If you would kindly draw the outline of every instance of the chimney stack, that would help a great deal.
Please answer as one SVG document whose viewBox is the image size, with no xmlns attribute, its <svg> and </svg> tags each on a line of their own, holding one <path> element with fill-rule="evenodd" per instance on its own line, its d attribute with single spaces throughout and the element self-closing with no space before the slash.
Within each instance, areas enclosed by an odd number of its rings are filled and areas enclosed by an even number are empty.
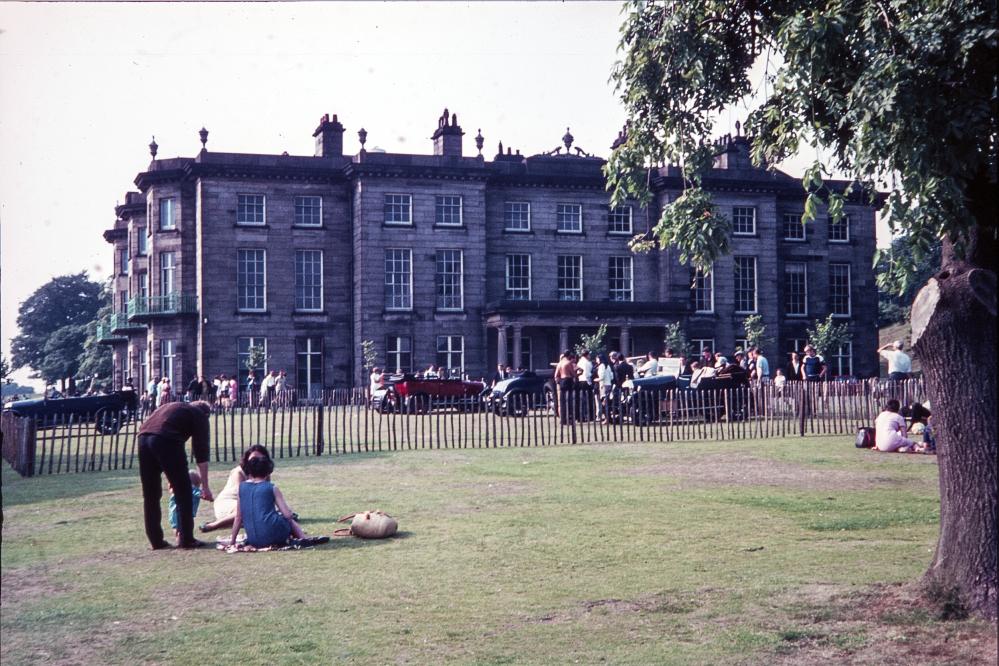
<svg viewBox="0 0 999 666">
<path fill-rule="evenodd" d="M 329 114 L 324 114 L 320 121 L 319 125 L 313 135 L 316 140 L 315 156 L 322 157 L 343 156 L 343 140 L 344 126 L 339 122 L 336 113 L 330 118 Z"/>
<path fill-rule="evenodd" d="M 438 120 L 438 126 L 432 137 L 434 144 L 434 155 L 456 157 L 462 157 L 462 140 L 463 132 L 457 121 L 456 114 L 449 114 L 448 109 L 445 108 L 442 115 Z"/>
</svg>

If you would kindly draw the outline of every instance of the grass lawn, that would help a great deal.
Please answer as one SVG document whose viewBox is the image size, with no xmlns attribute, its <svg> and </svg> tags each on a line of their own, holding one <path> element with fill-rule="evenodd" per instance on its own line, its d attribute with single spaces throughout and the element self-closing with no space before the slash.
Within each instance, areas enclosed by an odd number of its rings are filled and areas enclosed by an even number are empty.
<svg viewBox="0 0 999 666">
<path fill-rule="evenodd" d="M 935 458 L 856 451 L 849 436 L 747 442 L 651 443 L 531 448 L 404 451 L 279 461 L 274 478 L 311 533 L 331 533 L 337 516 L 377 507 L 399 518 L 401 534 L 392 540 L 365 542 L 347 538 L 307 551 L 225 554 L 214 550 L 149 552 L 143 536 L 138 476 L 135 470 L 22 479 L 3 470 L 2 663 L 160 664 L 273 663 L 661 664 L 860 663 L 995 664 L 995 627 L 972 621 L 940 621 L 911 587 L 931 559 L 938 523 L 937 471 Z M 220 490 L 226 468 L 215 465 L 213 489 Z M 211 505 L 203 502 L 197 522 L 211 518 Z"/>
</svg>

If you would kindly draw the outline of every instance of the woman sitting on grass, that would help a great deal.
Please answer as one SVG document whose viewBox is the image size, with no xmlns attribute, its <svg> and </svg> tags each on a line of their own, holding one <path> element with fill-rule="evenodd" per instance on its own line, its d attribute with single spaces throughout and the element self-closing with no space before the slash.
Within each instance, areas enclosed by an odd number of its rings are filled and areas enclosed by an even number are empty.
<svg viewBox="0 0 999 666">
<path fill-rule="evenodd" d="M 877 450 L 884 452 L 897 451 L 903 453 L 914 452 L 916 443 L 906 437 L 906 420 L 899 414 L 900 408 L 899 400 L 891 399 L 887 403 L 884 411 L 875 419 L 875 427 L 876 433 L 875 440 Z"/>
<path fill-rule="evenodd" d="M 204 523 L 198 528 L 203 532 L 226 528 L 232 525 L 236 515 L 240 485 L 248 478 L 244 472 L 248 459 L 256 457 L 269 458 L 269 453 L 266 447 L 258 444 L 250 447 L 243 454 L 240 463 L 230 471 L 224 489 L 215 496 L 213 506 L 215 521 Z"/>
<path fill-rule="evenodd" d="M 263 454 L 258 451 L 248 456 L 243 470 L 248 478 L 240 484 L 236 514 L 234 519 L 230 543 L 235 544 L 240 528 L 244 526 L 246 533 L 246 544 L 258 548 L 276 545 L 284 545 L 291 536 L 297 539 L 305 539 L 305 533 L 295 519 L 293 512 L 288 506 L 278 488 L 268 480 L 275 467 L 267 451 L 263 448 Z"/>
</svg>

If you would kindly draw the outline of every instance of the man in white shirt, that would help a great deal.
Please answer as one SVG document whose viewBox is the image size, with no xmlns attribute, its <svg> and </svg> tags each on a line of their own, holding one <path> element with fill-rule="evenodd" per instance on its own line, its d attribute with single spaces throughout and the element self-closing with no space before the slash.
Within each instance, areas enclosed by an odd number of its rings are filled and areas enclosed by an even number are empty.
<svg viewBox="0 0 999 666">
<path fill-rule="evenodd" d="M 637 371 L 644 377 L 652 377 L 658 375 L 658 359 L 655 352 L 651 351 L 647 353 L 647 359 Z"/>
<path fill-rule="evenodd" d="M 887 359 L 888 363 L 888 376 L 889 380 L 901 381 L 908 378 L 911 371 L 911 359 L 907 354 L 902 351 L 904 343 L 900 340 L 896 340 L 892 344 L 884 346 L 878 350 L 881 356 Z"/>
<path fill-rule="evenodd" d="M 588 420 L 593 410 L 593 365 L 590 359 L 590 352 L 584 349 L 580 354 L 576 363 L 576 367 L 578 378 L 577 389 L 579 393 L 580 407 L 580 417 L 584 420 Z"/>
<path fill-rule="evenodd" d="M 903 452 L 911 452 L 915 446 L 915 442 L 906 438 L 906 423 L 904 418 L 899 414 L 900 404 L 898 400 L 892 399 L 886 405 L 885 410 L 875 419 L 875 429 L 876 433 L 875 440 L 876 447 L 879 451 L 886 452 L 896 451 Z"/>
<path fill-rule="evenodd" d="M 764 382 L 768 381 L 770 377 L 770 372 L 768 360 L 761 354 L 758 347 L 752 347 L 749 351 L 750 356 L 754 363 L 755 367 L 755 374 L 754 378 Z"/>
</svg>

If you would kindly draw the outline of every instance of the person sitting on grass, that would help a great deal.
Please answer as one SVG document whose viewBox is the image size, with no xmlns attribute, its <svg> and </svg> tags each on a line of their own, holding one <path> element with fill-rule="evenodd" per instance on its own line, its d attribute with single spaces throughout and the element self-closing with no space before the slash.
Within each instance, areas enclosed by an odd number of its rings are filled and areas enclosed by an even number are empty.
<svg viewBox="0 0 999 666">
<path fill-rule="evenodd" d="M 170 495 L 168 506 L 169 521 L 174 530 L 175 537 L 180 541 L 180 527 L 177 509 L 177 504 L 173 486 L 168 482 L 168 488 Z M 192 488 L 192 518 L 197 515 L 201 497 L 201 475 L 195 470 L 190 468 L 189 472 Z"/>
<path fill-rule="evenodd" d="M 240 484 L 237 509 L 233 524 L 230 544 L 236 544 L 240 528 L 244 526 L 246 533 L 246 544 L 258 548 L 276 545 L 284 545 L 290 537 L 301 539 L 305 538 L 305 534 L 278 488 L 268 480 L 275 466 L 269 455 L 250 455 L 244 468 L 248 479 Z"/>
<path fill-rule="evenodd" d="M 247 478 L 244 469 L 250 457 L 269 457 L 269 451 L 262 445 L 257 444 L 250 447 L 243 453 L 240 463 L 231 470 L 228 477 L 224 488 L 216 497 L 213 505 L 215 520 L 201 524 L 199 528 L 202 533 L 229 527 L 233 524 L 235 517 L 238 503 L 239 487 Z"/>
<path fill-rule="evenodd" d="M 905 437 L 906 431 L 906 425 L 905 418 L 899 414 L 900 404 L 898 400 L 892 398 L 887 403 L 884 411 L 875 419 L 875 443 L 878 450 L 884 452 L 897 451 L 903 453 L 908 453 L 915 450 L 915 442 Z"/>
</svg>

